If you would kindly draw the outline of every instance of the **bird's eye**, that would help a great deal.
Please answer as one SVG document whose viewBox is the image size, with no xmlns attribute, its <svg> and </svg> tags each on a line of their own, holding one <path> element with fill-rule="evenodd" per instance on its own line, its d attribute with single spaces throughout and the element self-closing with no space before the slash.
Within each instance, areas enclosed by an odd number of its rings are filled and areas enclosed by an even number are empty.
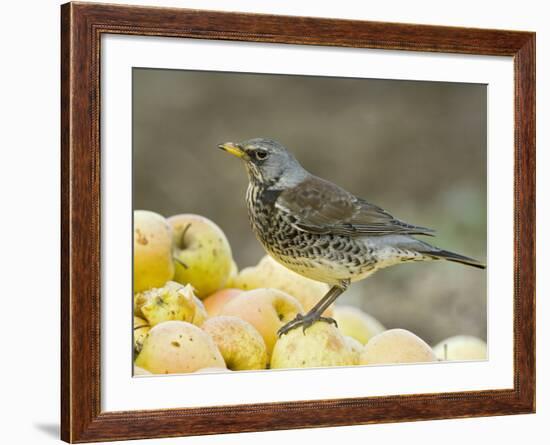
<svg viewBox="0 0 550 445">
<path fill-rule="evenodd" d="M 268 155 L 267 151 L 263 150 L 256 150 L 255 153 L 255 157 L 256 159 L 261 161 L 266 159 Z"/>
</svg>

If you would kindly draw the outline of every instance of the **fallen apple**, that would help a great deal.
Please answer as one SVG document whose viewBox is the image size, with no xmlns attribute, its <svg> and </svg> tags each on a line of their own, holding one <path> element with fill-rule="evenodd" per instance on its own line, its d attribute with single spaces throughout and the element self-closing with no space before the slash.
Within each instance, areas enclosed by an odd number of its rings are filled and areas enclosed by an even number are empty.
<svg viewBox="0 0 550 445">
<path fill-rule="evenodd" d="M 375 336 L 365 345 L 360 357 L 360 364 L 364 365 L 379 364 L 406 363 L 432 362 L 438 360 L 429 345 L 413 333 L 403 329 L 392 329 L 383 332 Z"/>
<path fill-rule="evenodd" d="M 241 294 L 244 290 L 238 289 L 229 288 L 216 291 L 203 300 L 204 305 L 207 312 L 208 316 L 213 317 L 219 315 L 224 305 L 233 298 L 237 295 Z"/>
<path fill-rule="evenodd" d="M 152 327 L 135 362 L 136 365 L 154 374 L 190 373 L 206 367 L 225 367 L 224 361 L 219 350 L 210 336 L 198 327 L 190 323 L 181 321 L 167 321 Z"/>
<path fill-rule="evenodd" d="M 236 371 L 239 370 L 248 370 L 265 369 L 267 364 L 267 354 L 265 342 L 260 334 L 250 323 L 237 317 L 231 316 L 218 316 L 209 319 L 203 324 L 202 329 L 211 336 L 220 351 L 228 369 Z"/>
<path fill-rule="evenodd" d="M 238 317 L 250 323 L 260 334 L 263 338 L 267 348 L 268 360 L 277 338 L 277 332 L 279 328 L 292 319 L 299 313 L 303 313 L 303 309 L 299 302 L 291 296 L 277 289 L 262 288 L 244 292 L 236 296 L 226 303 L 222 309 L 219 315 L 229 315 Z"/>
<path fill-rule="evenodd" d="M 173 230 L 175 269 L 174 280 L 183 284 L 191 284 L 195 290 L 197 296 L 202 299 L 225 286 L 233 268 L 233 263 L 230 245 L 223 231 L 212 221 L 202 216 L 191 214 L 180 214 L 167 219 Z"/>
<path fill-rule="evenodd" d="M 153 326 L 166 321 L 173 320 L 186 321 L 197 325 L 201 325 L 207 317 L 206 311 L 202 302 L 195 296 L 191 285 L 184 286 L 177 282 L 169 281 L 163 287 L 151 289 L 141 293 L 136 294 L 134 298 L 134 313 L 146 319 L 149 325 Z"/>
<path fill-rule="evenodd" d="M 487 358 L 487 347 L 486 342 L 474 336 L 458 335 L 446 339 L 437 344 L 433 349 L 435 354 L 440 360 L 451 361 L 484 360 Z"/>
<path fill-rule="evenodd" d="M 165 282 L 172 279 L 174 275 L 174 265 L 172 257 L 172 230 L 164 217 L 154 212 L 142 210 L 135 210 L 134 215 L 134 262 L 133 266 L 134 272 L 134 292 L 139 292 L 156 287 L 163 286 Z"/>
<path fill-rule="evenodd" d="M 242 270 L 229 282 L 228 286 L 248 290 L 259 288 L 273 288 L 278 289 L 292 296 L 298 300 L 306 312 L 310 309 L 328 292 L 329 288 L 327 284 L 312 280 L 302 276 L 294 272 L 280 264 L 268 255 L 265 255 L 256 266 L 246 268 Z M 322 314 L 328 316 L 332 316 L 332 305 Z"/>
<path fill-rule="evenodd" d="M 343 334 L 354 338 L 364 345 L 374 336 L 384 331 L 385 329 L 381 323 L 373 317 L 359 309 L 351 306 L 341 306 L 337 305 L 334 309 L 334 318 Z"/>
<path fill-rule="evenodd" d="M 350 366 L 355 364 L 356 359 L 348 342 L 341 333 L 334 325 L 323 322 L 316 322 L 304 332 L 301 328 L 294 329 L 279 338 L 274 347 L 270 365 L 271 369 L 320 367 L 335 366 Z"/>
</svg>

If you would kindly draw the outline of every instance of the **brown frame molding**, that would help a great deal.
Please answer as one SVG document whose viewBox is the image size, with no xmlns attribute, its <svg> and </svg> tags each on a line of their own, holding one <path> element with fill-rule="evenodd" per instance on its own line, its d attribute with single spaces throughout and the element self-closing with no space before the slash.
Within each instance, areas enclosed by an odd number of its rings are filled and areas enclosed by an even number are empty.
<svg viewBox="0 0 550 445">
<path fill-rule="evenodd" d="M 61 6 L 61 202 L 61 270 L 61 438 L 69 442 L 83 442 L 329 426 L 527 413 L 535 412 L 535 33 L 524 32 L 282 16 L 84 3 L 68 3 Z M 100 412 L 100 152 L 99 139 L 101 35 L 106 33 L 333 46 L 508 56 L 514 57 L 515 81 L 515 180 L 514 325 L 514 389 L 500 390 L 241 405 L 236 406 L 123 412 Z"/>
</svg>

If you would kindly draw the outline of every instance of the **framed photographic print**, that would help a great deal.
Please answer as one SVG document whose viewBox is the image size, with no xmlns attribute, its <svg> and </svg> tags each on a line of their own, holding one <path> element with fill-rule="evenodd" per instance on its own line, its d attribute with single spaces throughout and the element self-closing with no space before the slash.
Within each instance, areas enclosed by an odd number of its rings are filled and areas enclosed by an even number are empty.
<svg viewBox="0 0 550 445">
<path fill-rule="evenodd" d="M 527 413 L 535 411 L 535 34 L 524 32 L 68 2 L 62 6 L 62 414 L 62 440 L 84 442 Z"/>
</svg>

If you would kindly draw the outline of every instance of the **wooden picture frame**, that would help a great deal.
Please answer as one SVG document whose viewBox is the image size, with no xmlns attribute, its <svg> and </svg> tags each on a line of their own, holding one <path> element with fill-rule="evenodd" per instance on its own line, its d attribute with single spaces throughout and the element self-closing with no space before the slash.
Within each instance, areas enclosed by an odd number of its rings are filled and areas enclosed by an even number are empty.
<svg viewBox="0 0 550 445">
<path fill-rule="evenodd" d="M 68 442 L 84 442 L 361 424 L 464 417 L 533 413 L 535 409 L 535 33 L 523 32 L 296 17 L 83 3 L 67 3 L 61 7 L 61 148 L 61 197 L 62 203 L 61 292 L 61 437 Z M 101 39 L 102 34 L 119 34 L 347 47 L 507 56 L 513 56 L 515 75 L 515 95 L 514 326 L 514 389 L 325 400 L 126 412 L 102 412 L 100 401 L 100 307 L 101 303 L 100 248 L 100 69 Z"/>
</svg>

